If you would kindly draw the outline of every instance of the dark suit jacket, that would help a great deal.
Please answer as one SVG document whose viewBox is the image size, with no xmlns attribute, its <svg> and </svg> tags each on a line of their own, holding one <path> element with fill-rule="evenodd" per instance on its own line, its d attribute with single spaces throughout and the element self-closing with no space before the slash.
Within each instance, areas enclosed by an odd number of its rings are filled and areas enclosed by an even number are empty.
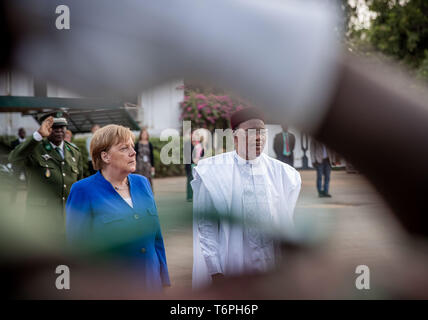
<svg viewBox="0 0 428 320">
<path fill-rule="evenodd" d="M 152 167 L 154 167 L 154 159 L 153 150 L 153 146 L 151 142 L 149 142 L 150 156 L 150 162 Z M 138 158 L 139 150 L 139 142 L 137 141 L 136 145 L 135 143 L 135 148 L 134 148 L 136 153 L 136 157 Z"/>
<path fill-rule="evenodd" d="M 13 140 L 11 143 L 11 148 L 13 149 L 20 144 L 19 139 L 15 139 L 17 140 Z"/>
<path fill-rule="evenodd" d="M 281 159 L 283 156 L 283 152 L 284 144 L 283 139 L 282 132 L 281 132 L 277 134 L 274 139 L 274 146 L 273 144 L 274 152 L 275 152 L 278 159 Z M 290 155 L 293 156 L 293 152 L 295 147 L 295 135 L 289 132 L 288 131 L 289 139 L 289 145 L 291 153 Z"/>
</svg>

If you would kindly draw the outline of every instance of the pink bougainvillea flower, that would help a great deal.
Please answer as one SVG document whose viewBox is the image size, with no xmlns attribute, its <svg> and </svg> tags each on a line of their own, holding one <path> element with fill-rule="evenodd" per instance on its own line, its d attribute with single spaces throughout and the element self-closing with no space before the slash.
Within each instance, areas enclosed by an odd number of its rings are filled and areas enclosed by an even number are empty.
<svg viewBox="0 0 428 320">
<path fill-rule="evenodd" d="M 203 116 L 200 114 L 198 114 L 198 118 L 201 118 Z"/>
<path fill-rule="evenodd" d="M 207 104 L 205 103 L 198 105 L 197 109 L 198 107 L 198 110 L 200 110 L 207 106 Z"/>
<path fill-rule="evenodd" d="M 187 111 L 189 111 L 190 112 L 192 108 L 191 107 L 187 107 Z"/>
<path fill-rule="evenodd" d="M 197 99 L 200 99 L 205 100 L 208 98 L 203 94 L 198 94 L 194 97 Z"/>
</svg>

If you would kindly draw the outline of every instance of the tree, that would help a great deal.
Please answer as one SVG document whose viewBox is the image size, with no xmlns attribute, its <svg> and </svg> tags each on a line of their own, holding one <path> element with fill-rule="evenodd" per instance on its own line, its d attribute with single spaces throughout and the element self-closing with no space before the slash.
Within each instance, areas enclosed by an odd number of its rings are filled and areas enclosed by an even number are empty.
<svg viewBox="0 0 428 320">
<path fill-rule="evenodd" d="M 411 67 L 415 71 L 418 76 L 428 80 L 428 0 L 360 0 L 359 3 L 363 2 L 374 15 L 374 16 L 368 29 L 360 30 L 351 25 L 348 33 L 355 37 L 366 39 L 373 47 L 386 55 L 391 56 Z M 355 8 L 357 4 L 356 0 L 346 0 L 347 5 Z M 354 16 L 358 13 L 355 9 L 348 11 Z"/>
</svg>

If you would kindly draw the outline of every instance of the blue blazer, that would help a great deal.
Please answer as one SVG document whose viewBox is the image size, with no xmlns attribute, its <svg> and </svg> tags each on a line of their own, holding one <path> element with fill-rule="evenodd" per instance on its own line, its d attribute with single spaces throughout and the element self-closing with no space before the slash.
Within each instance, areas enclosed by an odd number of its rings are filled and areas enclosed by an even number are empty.
<svg viewBox="0 0 428 320">
<path fill-rule="evenodd" d="M 68 242 L 74 248 L 80 250 L 88 250 L 111 255 L 116 258 L 123 258 L 132 263 L 132 267 L 141 270 L 142 278 L 137 280 L 149 289 L 155 289 L 170 285 L 164 245 L 156 206 L 148 179 L 140 175 L 130 174 L 128 178 L 133 208 L 117 193 L 109 182 L 102 175 L 99 170 L 97 173 L 73 184 L 66 205 L 66 233 Z"/>
</svg>

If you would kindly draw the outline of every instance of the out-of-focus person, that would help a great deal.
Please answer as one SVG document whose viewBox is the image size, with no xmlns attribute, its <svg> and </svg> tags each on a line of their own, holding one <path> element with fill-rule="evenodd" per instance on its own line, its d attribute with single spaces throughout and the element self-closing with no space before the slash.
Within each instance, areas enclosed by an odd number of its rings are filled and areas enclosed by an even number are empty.
<svg viewBox="0 0 428 320">
<path fill-rule="evenodd" d="M 274 139 L 274 143 L 273 147 L 276 154 L 277 159 L 289 165 L 294 167 L 294 157 L 295 139 L 295 135 L 289 132 L 287 126 L 281 125 L 282 131 L 276 135 Z"/>
<path fill-rule="evenodd" d="M 25 166 L 28 180 L 28 187 L 26 204 L 27 208 L 27 216 L 26 220 L 30 225 L 34 224 L 43 227 L 46 233 L 57 235 L 63 240 L 65 231 L 64 208 L 72 184 L 83 178 L 82 157 L 78 148 L 64 140 L 67 122 L 63 112 L 55 112 L 42 115 L 40 119 L 42 122 L 40 128 L 36 131 L 22 143 L 17 146 L 9 155 L 9 160 L 12 164 Z"/>
<path fill-rule="evenodd" d="M 72 133 L 71 131 L 67 129 L 65 133 L 64 141 L 66 141 L 70 143 L 71 143 L 72 139 Z"/>
<path fill-rule="evenodd" d="M 90 146 L 93 135 L 100 127 L 98 124 L 94 124 L 91 128 L 91 132 L 90 136 L 86 139 L 86 147 L 88 155 L 88 167 L 89 175 L 92 175 L 96 173 L 96 171 L 93 166 L 90 150 Z"/>
<path fill-rule="evenodd" d="M 18 137 L 17 139 L 12 141 L 11 143 L 11 147 L 14 148 L 25 141 L 26 136 L 26 132 L 24 128 L 19 128 L 18 133 Z"/>
<path fill-rule="evenodd" d="M 11 148 L 13 149 L 25 141 L 26 136 L 26 132 L 24 128 L 19 128 L 18 131 L 18 137 L 17 139 L 12 141 L 11 144 Z M 13 168 L 14 175 L 18 181 L 26 181 L 25 170 L 22 166 L 16 165 Z M 12 201 L 13 203 L 16 196 L 16 193 L 15 193 L 11 196 L 13 197 Z"/>
<path fill-rule="evenodd" d="M 194 179 L 191 183 L 194 193 L 193 207 L 194 219 L 194 242 L 193 287 L 198 288 L 229 275 L 256 274 L 268 271 L 275 267 L 279 258 L 279 242 L 272 233 L 275 226 L 285 233 L 292 230 L 294 210 L 301 186 L 300 174 L 294 168 L 268 156 L 262 152 L 266 142 L 266 132 L 263 113 L 254 108 L 248 108 L 235 112 L 231 117 L 231 124 L 234 135 L 235 150 L 208 158 L 200 160 L 197 166 L 193 168 Z"/>
<path fill-rule="evenodd" d="M 331 171 L 331 166 L 334 160 L 334 153 L 323 144 L 319 142 L 312 138 L 310 145 L 310 150 L 312 166 L 316 169 L 317 173 L 316 180 L 316 185 L 319 197 L 332 197 L 329 193 L 329 187 Z"/>
<path fill-rule="evenodd" d="M 149 135 L 147 129 L 143 128 L 140 133 L 138 140 L 135 146 L 137 166 L 136 167 L 136 173 L 140 174 L 144 176 L 149 180 L 151 187 L 153 191 L 153 185 L 152 178 L 155 174 L 154 158 L 153 151 L 153 146 L 149 140 Z"/>
<path fill-rule="evenodd" d="M 191 140 L 191 155 L 192 155 L 190 164 L 185 164 L 186 176 L 186 200 L 190 203 L 193 199 L 193 191 L 191 186 L 191 182 L 193 179 L 193 173 L 192 171 L 194 166 L 196 166 L 199 160 L 204 157 L 205 152 L 202 144 L 203 140 L 203 136 L 198 135 L 193 132 Z"/>
<path fill-rule="evenodd" d="M 90 148 L 94 169 L 98 170 L 96 174 L 86 178 L 73 185 L 66 206 L 67 218 L 66 223 L 67 239 L 72 248 L 79 250 L 106 250 L 110 256 L 116 257 L 118 263 L 123 262 L 127 266 L 141 272 L 141 277 L 134 280 L 144 284 L 147 289 L 154 290 L 170 285 L 164 245 L 156 206 L 151 188 L 147 178 L 133 173 L 136 169 L 136 153 L 134 149 L 134 137 L 130 129 L 117 125 L 108 125 L 95 132 L 91 142 Z"/>
</svg>

